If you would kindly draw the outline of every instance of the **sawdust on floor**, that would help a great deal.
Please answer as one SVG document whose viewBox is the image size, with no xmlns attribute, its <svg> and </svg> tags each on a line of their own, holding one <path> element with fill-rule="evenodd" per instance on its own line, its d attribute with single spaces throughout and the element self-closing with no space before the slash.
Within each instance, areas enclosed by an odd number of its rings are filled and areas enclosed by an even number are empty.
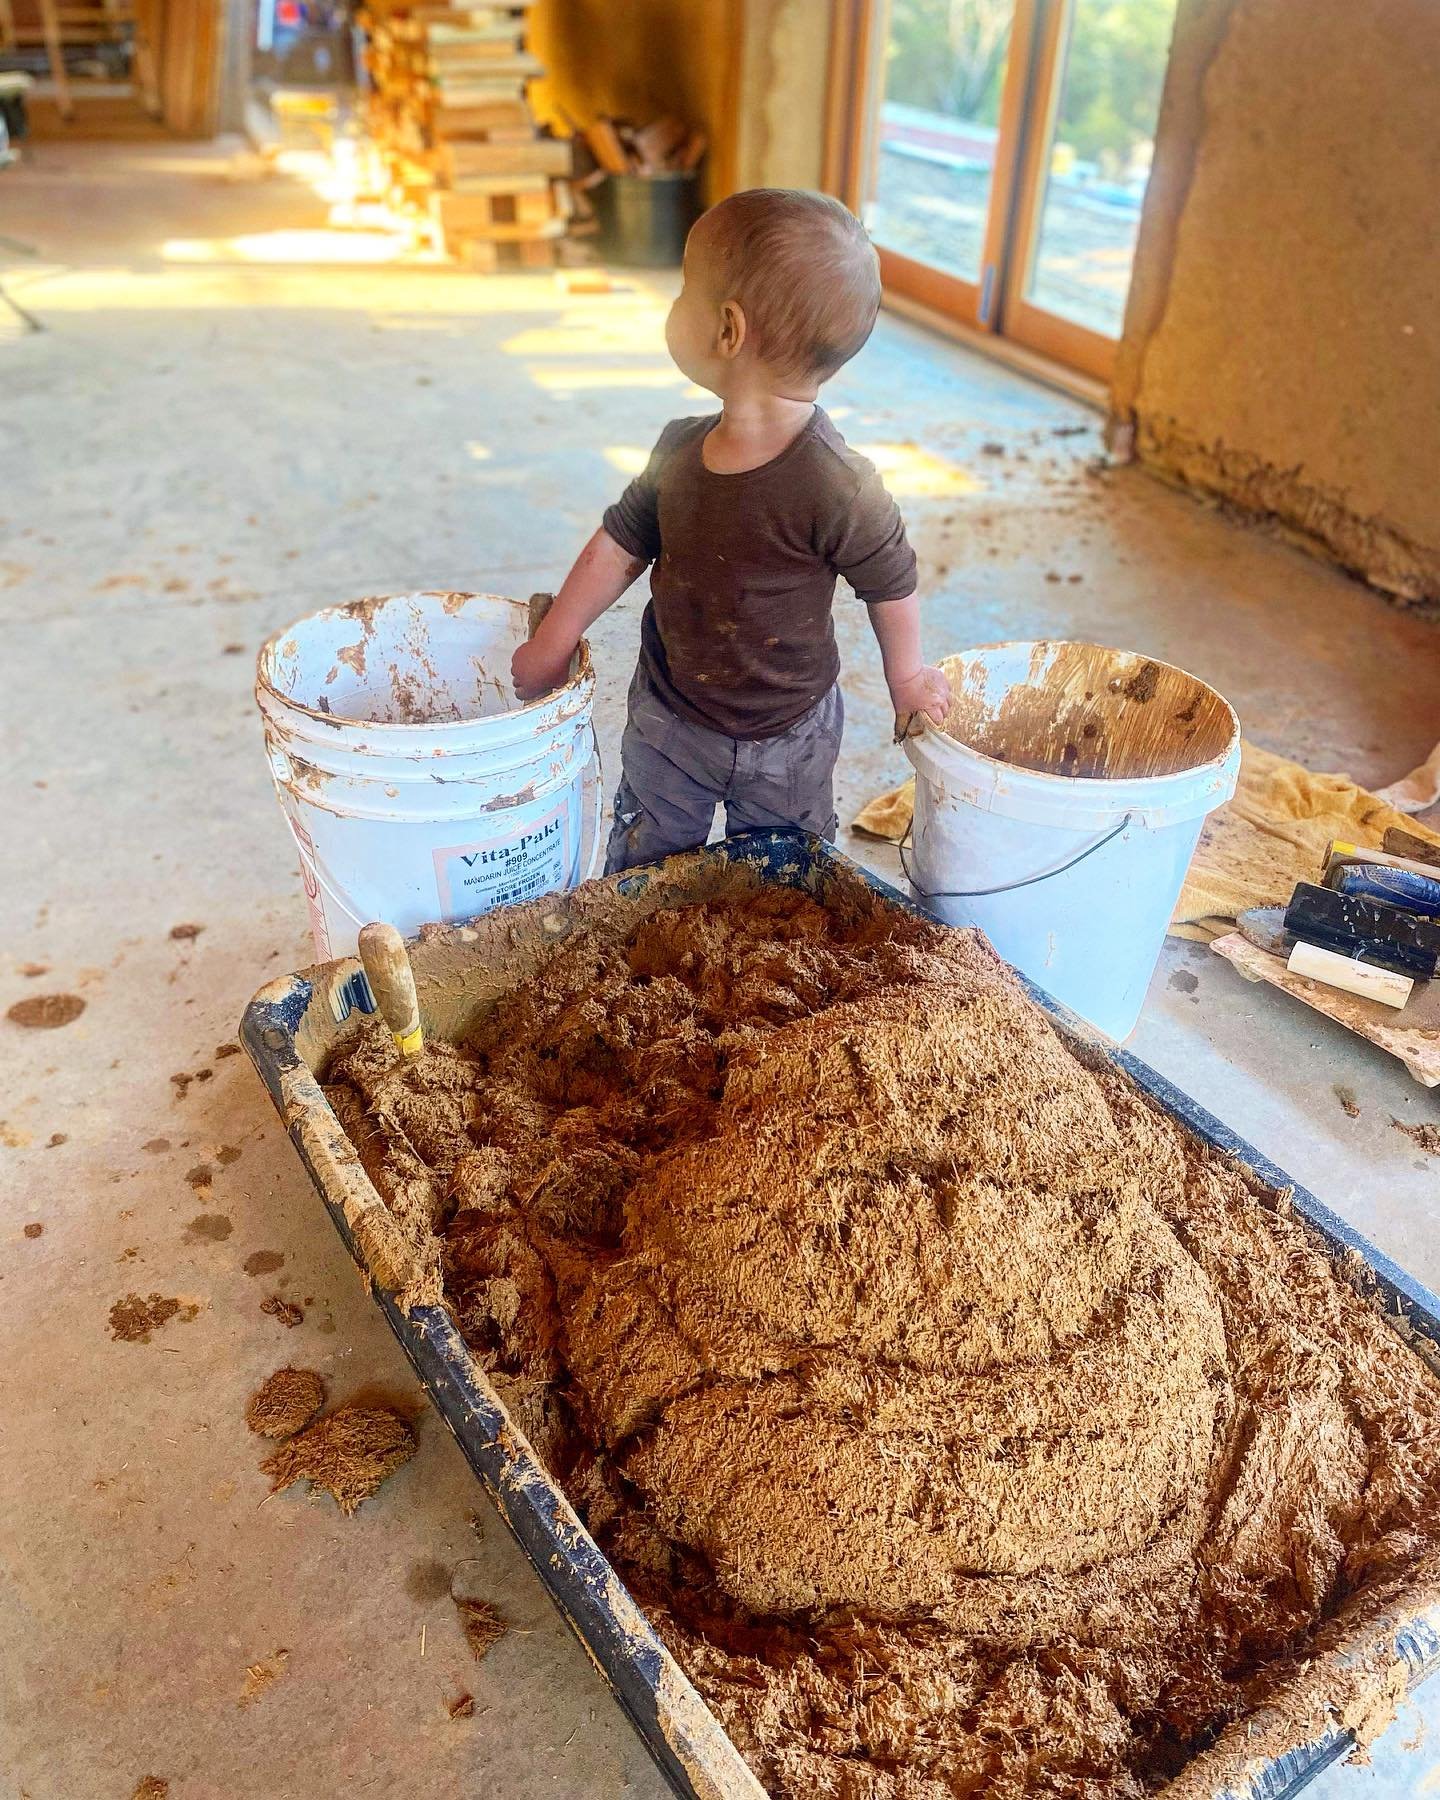
<svg viewBox="0 0 1440 1800">
<path fill-rule="evenodd" d="M 596 915 L 458 1049 L 440 1042 L 402 1066 L 386 1030 L 367 1023 L 329 1071 L 330 1096 L 406 1236 L 432 1241 L 462 1333 L 515 1417 L 771 1794 L 788 1800 L 944 1800 L 959 1794 L 1132 1797 L 1151 1791 L 1378 1599 L 1440 1578 L 1440 1387 L 1346 1281 L 1282 1202 L 1187 1136 L 1104 1064 L 1082 1064 L 981 941 L 853 900 L 838 914 L 791 892 L 651 915 L 628 934 Z"/>
<path fill-rule="evenodd" d="M 271 1479 L 273 1493 L 306 1479 L 313 1490 L 329 1492 L 346 1515 L 350 1515 L 415 1454 L 416 1441 L 408 1421 L 388 1409 L 352 1404 L 340 1407 L 315 1421 L 286 1442 L 259 1466 Z"/>
<path fill-rule="evenodd" d="M 315 1371 L 287 1366 L 277 1370 L 252 1394 L 245 1407 L 246 1424 L 252 1432 L 270 1438 L 280 1439 L 293 1436 L 309 1423 L 324 1405 L 326 1390 L 324 1379 Z"/>
</svg>

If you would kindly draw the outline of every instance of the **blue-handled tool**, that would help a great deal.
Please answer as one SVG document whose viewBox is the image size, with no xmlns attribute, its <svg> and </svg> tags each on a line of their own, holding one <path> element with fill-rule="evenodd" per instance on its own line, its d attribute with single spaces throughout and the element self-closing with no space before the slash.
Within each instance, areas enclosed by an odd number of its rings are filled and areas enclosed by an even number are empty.
<svg viewBox="0 0 1440 1800">
<path fill-rule="evenodd" d="M 1326 885 L 1334 891 L 1383 903 L 1427 918 L 1440 919 L 1440 871 L 1432 878 L 1413 871 L 1375 863 L 1357 862 L 1336 862 L 1328 873 Z"/>
</svg>

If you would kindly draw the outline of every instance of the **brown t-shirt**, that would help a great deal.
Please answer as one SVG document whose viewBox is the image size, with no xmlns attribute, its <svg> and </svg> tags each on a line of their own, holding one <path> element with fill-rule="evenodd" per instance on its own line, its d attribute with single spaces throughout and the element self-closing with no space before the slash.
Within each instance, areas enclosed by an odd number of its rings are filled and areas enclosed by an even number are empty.
<svg viewBox="0 0 1440 1800">
<path fill-rule="evenodd" d="M 824 411 L 816 407 L 812 420 L 780 455 L 755 470 L 726 474 L 705 469 L 701 446 L 719 415 L 674 421 L 664 429 L 646 468 L 604 514 L 605 532 L 630 555 L 652 562 L 651 597 L 641 624 L 641 664 L 663 699 L 679 716 L 734 738 L 757 739 L 779 735 L 807 713 L 837 680 L 839 664 L 831 613 L 836 577 L 841 574 L 868 604 L 907 597 L 916 586 L 916 564 L 899 511 L 872 464 L 848 448 Z"/>
</svg>

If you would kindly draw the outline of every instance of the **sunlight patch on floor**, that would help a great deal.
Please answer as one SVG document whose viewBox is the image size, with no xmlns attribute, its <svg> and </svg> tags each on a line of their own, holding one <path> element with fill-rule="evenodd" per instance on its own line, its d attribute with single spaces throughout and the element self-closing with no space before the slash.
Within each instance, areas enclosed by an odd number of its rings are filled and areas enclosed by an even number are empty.
<svg viewBox="0 0 1440 1800">
<path fill-rule="evenodd" d="M 934 497 L 973 494 L 985 491 L 987 484 L 969 468 L 911 443 L 859 442 L 850 446 L 875 464 L 891 493 L 897 497 Z"/>
</svg>

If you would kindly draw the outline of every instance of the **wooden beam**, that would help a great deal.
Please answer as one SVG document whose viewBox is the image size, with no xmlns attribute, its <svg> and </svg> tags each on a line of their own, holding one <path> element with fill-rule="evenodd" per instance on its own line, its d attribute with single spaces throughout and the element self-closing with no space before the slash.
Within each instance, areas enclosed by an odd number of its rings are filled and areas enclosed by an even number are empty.
<svg viewBox="0 0 1440 1800">
<path fill-rule="evenodd" d="M 214 135 L 218 97 L 218 54 L 219 10 L 217 0 L 165 0 L 159 60 L 161 113 L 168 129 L 179 136 L 204 138 Z"/>
<path fill-rule="evenodd" d="M 73 117 L 74 107 L 65 64 L 56 0 L 38 0 L 42 29 L 57 106 L 62 118 L 68 120 Z"/>
</svg>

